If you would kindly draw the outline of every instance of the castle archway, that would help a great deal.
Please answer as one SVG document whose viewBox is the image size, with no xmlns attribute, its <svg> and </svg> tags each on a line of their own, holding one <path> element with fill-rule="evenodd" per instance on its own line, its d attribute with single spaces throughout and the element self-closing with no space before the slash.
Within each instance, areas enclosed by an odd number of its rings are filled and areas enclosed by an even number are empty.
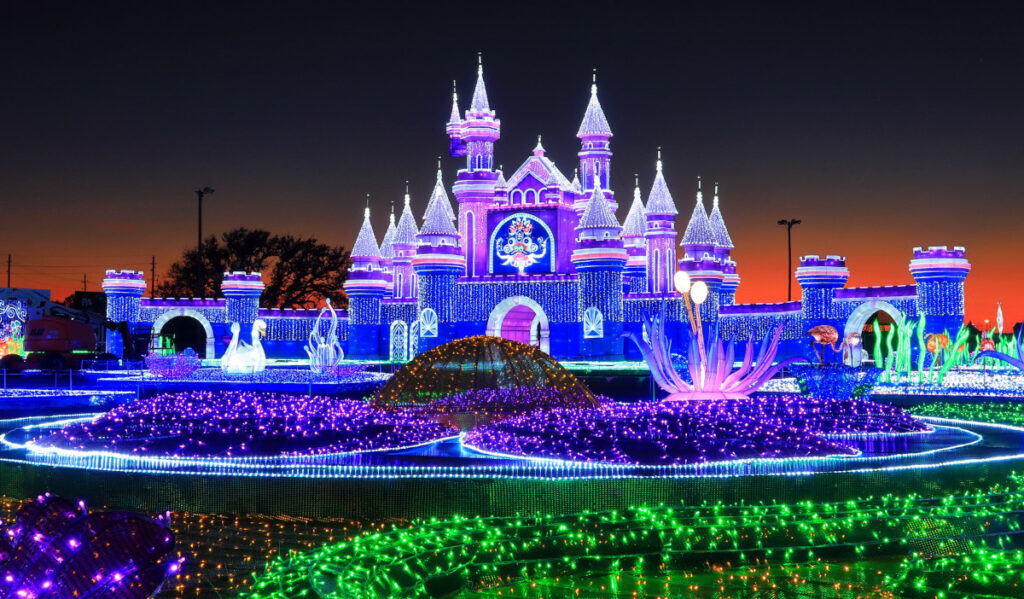
<svg viewBox="0 0 1024 599">
<path fill-rule="evenodd" d="M 846 322 L 843 334 L 844 340 L 852 333 L 859 333 L 862 337 L 862 343 L 850 352 L 847 364 L 852 365 L 859 365 L 871 355 L 875 341 L 878 337 L 880 331 L 865 332 L 865 325 L 877 319 L 882 325 L 899 325 L 904 319 L 904 314 L 892 304 L 883 300 L 873 299 L 860 304 L 850 315 Z"/>
<path fill-rule="evenodd" d="M 201 358 L 215 358 L 215 340 L 211 324 L 202 314 L 194 310 L 181 308 L 166 311 L 153 322 L 152 334 L 154 339 L 158 339 L 162 336 L 169 337 L 173 340 L 176 352 L 180 351 L 187 347 L 192 347 Z"/>
<path fill-rule="evenodd" d="M 535 301 L 525 296 L 516 296 L 504 300 L 493 309 L 488 319 L 486 334 L 490 336 L 501 337 L 539 347 L 544 353 L 550 353 L 550 324 L 544 309 Z"/>
</svg>

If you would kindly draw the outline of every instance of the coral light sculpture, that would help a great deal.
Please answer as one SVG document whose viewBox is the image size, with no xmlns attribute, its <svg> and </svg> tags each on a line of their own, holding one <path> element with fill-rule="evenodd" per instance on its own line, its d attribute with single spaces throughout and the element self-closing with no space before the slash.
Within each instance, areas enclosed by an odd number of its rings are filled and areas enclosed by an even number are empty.
<svg viewBox="0 0 1024 599">
<path fill-rule="evenodd" d="M 993 358 L 1014 366 L 1024 372 L 1024 327 L 1021 327 L 1016 339 L 1016 348 L 1017 358 L 1009 354 L 991 349 L 980 351 L 976 357 L 976 360 L 982 358 Z"/>
<path fill-rule="evenodd" d="M 317 374 L 337 371 L 344 357 L 344 352 L 337 336 L 338 318 L 329 298 L 327 299 L 325 308 L 321 308 L 320 312 L 310 334 L 308 344 L 305 350 L 310 360 L 310 368 L 312 372 Z M 329 309 L 331 315 L 330 326 L 326 336 L 320 333 L 321 320 Z"/>
<path fill-rule="evenodd" d="M 676 285 L 683 293 L 693 332 L 688 349 L 688 367 L 692 383 L 686 382 L 673 365 L 670 352 L 671 344 L 664 329 L 666 304 L 663 298 L 658 316 L 644 317 L 649 343 L 631 332 L 623 334 L 635 342 L 648 364 L 655 380 L 661 389 L 669 393 L 664 401 L 722 399 L 746 399 L 785 366 L 807 360 L 801 356 L 792 357 L 773 365 L 782 331 L 781 325 L 763 339 L 755 361 L 753 335 L 747 340 L 742 366 L 734 371 L 735 343 L 724 344 L 716 337 L 711 340 L 709 352 L 706 348 L 699 320 L 695 324 L 689 298 L 690 285 L 687 277 L 677 277 Z M 699 305 L 704 299 L 701 290 L 695 301 Z"/>
</svg>

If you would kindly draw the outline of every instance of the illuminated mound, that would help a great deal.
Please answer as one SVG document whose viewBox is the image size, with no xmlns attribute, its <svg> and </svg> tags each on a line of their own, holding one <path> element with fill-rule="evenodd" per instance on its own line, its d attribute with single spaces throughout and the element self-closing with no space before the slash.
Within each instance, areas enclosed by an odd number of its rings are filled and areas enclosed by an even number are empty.
<svg viewBox="0 0 1024 599">
<path fill-rule="evenodd" d="M 910 494 L 824 503 L 805 501 L 790 503 L 644 507 L 631 509 L 533 517 L 463 518 L 415 522 L 411 527 L 369 534 L 275 561 L 257 580 L 245 599 L 432 597 L 478 596 L 499 597 L 787 597 L 1019 597 L 1024 580 L 1024 557 L 1017 540 L 1024 532 L 1019 514 L 1024 510 L 1024 479 L 1013 475 L 1003 484 L 938 498 Z"/>
<path fill-rule="evenodd" d="M 897 434 L 929 431 L 929 427 L 896 408 L 864 401 L 817 400 L 791 396 L 735 400 L 627 404 L 607 403 L 595 409 L 543 409 L 488 424 L 466 434 L 463 439 L 465 445 L 487 452 L 526 457 L 624 464 L 655 465 L 701 463 L 748 459 L 854 455 L 859 452 L 842 440 L 842 435 Z"/>
<path fill-rule="evenodd" d="M 162 395 L 120 406 L 88 423 L 70 424 L 35 441 L 38 446 L 85 451 L 96 450 L 143 455 L 186 457 L 229 457 L 311 455 L 381 450 L 415 445 L 451 436 L 451 430 L 432 419 L 414 414 L 385 413 L 363 402 L 330 398 L 244 392 L 195 392 L 191 393 Z"/>
<path fill-rule="evenodd" d="M 518 388 L 546 388 L 562 391 L 575 397 L 582 395 L 591 406 L 597 403 L 589 390 L 553 358 L 535 347 L 506 339 L 486 336 L 474 336 L 450 342 L 421 354 L 398 371 L 375 396 L 374 403 L 379 406 L 416 405 L 427 404 L 437 399 L 465 393 L 476 390 Z"/>
</svg>

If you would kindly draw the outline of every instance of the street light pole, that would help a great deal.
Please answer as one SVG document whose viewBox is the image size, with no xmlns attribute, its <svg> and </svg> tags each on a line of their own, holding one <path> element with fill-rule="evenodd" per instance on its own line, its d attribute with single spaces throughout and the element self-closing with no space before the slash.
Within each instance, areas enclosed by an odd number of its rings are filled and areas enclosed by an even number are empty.
<svg viewBox="0 0 1024 599">
<path fill-rule="evenodd" d="M 214 189 L 208 186 L 195 191 L 198 201 L 198 217 L 197 240 L 197 292 L 195 297 L 200 298 L 204 297 L 205 293 L 205 278 L 204 257 L 202 251 L 202 205 L 204 196 L 214 193 Z"/>
<path fill-rule="evenodd" d="M 793 226 L 801 223 L 801 220 L 797 219 L 793 219 L 787 220 L 783 219 L 778 221 L 778 225 L 787 226 L 787 290 L 788 288 L 787 297 L 788 297 L 787 301 L 792 301 L 792 252 L 791 233 Z"/>
</svg>

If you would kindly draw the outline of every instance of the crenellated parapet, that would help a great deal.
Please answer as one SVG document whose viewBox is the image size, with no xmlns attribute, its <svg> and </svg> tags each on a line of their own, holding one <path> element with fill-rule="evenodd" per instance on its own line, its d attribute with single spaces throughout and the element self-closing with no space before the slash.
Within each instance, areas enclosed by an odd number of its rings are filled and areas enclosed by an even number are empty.
<svg viewBox="0 0 1024 599">
<path fill-rule="evenodd" d="M 735 295 L 741 280 L 740 276 L 737 273 L 737 265 L 735 261 L 727 258 L 722 263 L 722 273 L 723 277 L 719 291 L 719 301 L 720 307 L 729 306 L 735 304 Z"/>
<path fill-rule="evenodd" d="M 815 255 L 808 255 L 800 258 L 800 264 L 796 271 L 796 277 L 802 288 L 802 308 L 807 329 L 824 324 L 835 326 L 840 329 L 839 323 L 835 322 L 832 307 L 836 290 L 844 287 L 850 275 L 844 256 L 832 255 L 822 257 Z"/>
<path fill-rule="evenodd" d="M 225 300 L 225 305 L 228 322 L 238 322 L 245 331 L 258 318 L 260 298 L 265 287 L 260 272 L 235 271 L 233 272 L 225 272 L 221 287 Z"/>
</svg>

